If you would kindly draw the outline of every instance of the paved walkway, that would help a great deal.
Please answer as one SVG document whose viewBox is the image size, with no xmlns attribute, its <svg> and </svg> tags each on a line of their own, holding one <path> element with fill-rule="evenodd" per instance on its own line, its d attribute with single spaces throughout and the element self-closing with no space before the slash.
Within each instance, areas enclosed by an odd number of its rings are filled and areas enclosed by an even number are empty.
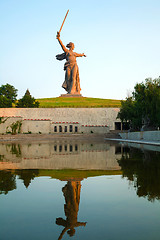
<svg viewBox="0 0 160 240">
<path fill-rule="evenodd" d="M 109 138 L 105 138 L 105 140 L 113 141 L 124 142 L 135 143 L 140 144 L 144 144 L 151 145 L 160 146 L 160 141 L 153 141 L 139 140 L 124 139 L 119 139 Z"/>
</svg>

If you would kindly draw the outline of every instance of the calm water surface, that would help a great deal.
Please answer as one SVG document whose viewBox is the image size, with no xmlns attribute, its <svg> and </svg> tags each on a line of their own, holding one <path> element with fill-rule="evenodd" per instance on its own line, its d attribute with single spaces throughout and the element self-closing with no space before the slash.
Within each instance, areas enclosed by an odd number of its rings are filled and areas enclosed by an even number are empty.
<svg viewBox="0 0 160 240">
<path fill-rule="evenodd" d="M 55 141 L 47 143 L 17 144 L 13 143 L 9 144 L 0 144 L 0 239 L 2 240 L 55 239 L 93 239 L 104 239 L 113 240 L 120 239 L 127 240 L 160 239 L 160 151 L 158 148 L 150 149 L 146 146 L 124 145 L 118 144 L 114 145 L 109 143 Z"/>
</svg>

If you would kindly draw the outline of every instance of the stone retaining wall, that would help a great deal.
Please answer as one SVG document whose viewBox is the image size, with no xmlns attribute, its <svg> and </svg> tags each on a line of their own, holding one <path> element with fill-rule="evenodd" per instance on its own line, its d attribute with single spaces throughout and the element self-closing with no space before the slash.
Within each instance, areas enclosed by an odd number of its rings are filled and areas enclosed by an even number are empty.
<svg viewBox="0 0 160 240">
<path fill-rule="evenodd" d="M 121 139 L 137 140 L 155 141 L 160 141 L 160 131 L 141 131 L 139 132 L 132 132 L 124 133 L 120 133 L 120 136 L 123 138 Z"/>
<path fill-rule="evenodd" d="M 59 132 L 78 133 L 106 133 L 110 130 L 115 130 L 115 122 L 120 121 L 116 119 L 119 109 L 120 108 L 0 108 L 0 117 L 3 117 L 3 120 L 7 118 L 6 122 L 0 124 L 0 133 L 6 133 L 6 128 L 10 126 L 12 122 L 22 121 L 21 133 L 25 133 L 29 132 L 34 133 L 55 133 Z"/>
</svg>

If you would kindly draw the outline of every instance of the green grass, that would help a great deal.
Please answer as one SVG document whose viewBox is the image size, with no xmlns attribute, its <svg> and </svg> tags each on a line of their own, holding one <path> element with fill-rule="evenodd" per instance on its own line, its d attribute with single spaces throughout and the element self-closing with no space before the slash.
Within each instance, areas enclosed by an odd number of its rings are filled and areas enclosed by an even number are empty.
<svg viewBox="0 0 160 240">
<path fill-rule="evenodd" d="M 121 105 L 121 101 L 119 100 L 109 99 L 91 98 L 82 97 L 76 98 L 68 97 L 58 97 L 56 98 L 49 98 L 37 99 L 40 103 L 40 108 L 106 108 L 104 107 L 112 108 L 120 107 Z"/>
</svg>

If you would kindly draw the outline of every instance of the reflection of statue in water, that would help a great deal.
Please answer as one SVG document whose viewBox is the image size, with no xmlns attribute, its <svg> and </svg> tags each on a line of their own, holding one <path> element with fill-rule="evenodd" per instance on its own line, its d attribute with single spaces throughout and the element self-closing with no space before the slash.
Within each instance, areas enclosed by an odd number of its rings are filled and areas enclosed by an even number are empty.
<svg viewBox="0 0 160 240">
<path fill-rule="evenodd" d="M 77 219 L 79 207 L 80 197 L 81 184 L 80 181 L 68 181 L 68 182 L 62 189 L 65 199 L 66 204 L 64 205 L 64 209 L 66 217 L 66 221 L 62 218 L 57 218 L 56 220 L 56 224 L 59 225 L 63 226 L 64 228 L 59 237 L 58 240 L 62 239 L 62 238 L 66 231 L 71 236 L 73 236 L 75 233 L 75 227 L 84 226 L 86 225 L 86 222 L 78 222 Z"/>
<path fill-rule="evenodd" d="M 80 94 L 80 90 L 81 90 L 80 86 L 79 71 L 78 66 L 76 61 L 76 57 L 82 57 L 82 56 L 86 57 L 84 53 L 80 54 L 75 52 L 73 52 L 74 48 L 74 44 L 71 42 L 66 45 L 66 48 L 63 44 L 60 38 L 60 34 L 61 33 L 57 32 L 57 38 L 64 52 L 63 54 L 56 55 L 56 58 L 57 60 L 61 60 L 66 59 L 66 61 L 64 67 L 65 72 L 66 70 L 65 76 L 65 80 L 62 86 L 69 94 Z M 68 47 L 69 49 L 69 50 L 67 49 Z"/>
</svg>

